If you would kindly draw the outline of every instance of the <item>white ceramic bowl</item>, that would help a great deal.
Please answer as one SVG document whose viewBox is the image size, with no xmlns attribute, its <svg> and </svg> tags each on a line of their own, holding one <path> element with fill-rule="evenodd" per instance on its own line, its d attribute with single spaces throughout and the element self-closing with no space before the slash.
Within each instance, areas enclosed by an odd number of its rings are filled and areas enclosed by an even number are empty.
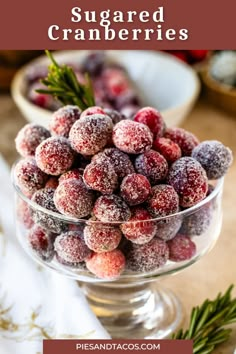
<svg viewBox="0 0 236 354">
<path fill-rule="evenodd" d="M 181 124 L 192 108 L 198 96 L 200 89 L 200 82 L 196 73 L 191 67 L 171 55 L 162 52 L 146 51 L 106 51 L 108 58 L 113 61 L 119 63 L 124 66 L 138 90 L 145 105 L 157 108 L 162 114 L 168 126 L 177 126 Z M 28 121 L 40 123 L 46 127 L 51 116 L 51 112 L 33 104 L 28 100 L 26 95 L 27 89 L 26 73 L 32 66 L 36 65 L 47 64 L 49 61 L 45 55 L 32 61 L 17 72 L 12 83 L 12 97 L 19 108 Z M 89 52 L 85 51 L 62 51 L 53 54 L 59 63 L 68 62 L 72 63 L 75 62 L 79 64 Z"/>
</svg>

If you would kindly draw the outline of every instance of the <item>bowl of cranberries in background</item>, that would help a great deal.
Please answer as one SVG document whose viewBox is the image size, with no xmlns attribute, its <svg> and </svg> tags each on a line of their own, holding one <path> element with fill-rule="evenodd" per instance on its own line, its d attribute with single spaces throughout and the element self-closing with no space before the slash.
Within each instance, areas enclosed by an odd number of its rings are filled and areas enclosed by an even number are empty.
<svg viewBox="0 0 236 354">
<path fill-rule="evenodd" d="M 175 273 L 193 264 L 213 247 L 220 233 L 222 218 L 221 198 L 223 187 L 223 178 L 232 162 L 232 151 L 217 140 L 199 142 L 194 134 L 183 129 L 167 127 L 161 115 L 154 107 L 144 107 L 139 109 L 132 120 L 126 119 L 120 112 L 95 106 L 82 111 L 76 106 L 66 106 L 51 114 L 49 129 L 34 123 L 29 123 L 19 131 L 15 141 L 17 150 L 22 157 L 12 168 L 12 178 L 16 196 L 16 210 L 17 236 L 24 249 L 36 262 L 73 279 L 80 281 L 92 308 L 114 338 L 165 338 L 178 328 L 182 319 L 182 311 L 178 299 L 170 292 L 161 288 L 157 281 L 159 277 Z"/>
<path fill-rule="evenodd" d="M 73 68 L 79 81 L 84 82 L 84 72 L 89 73 L 92 80 L 95 96 L 96 105 L 106 108 L 118 110 L 128 118 L 132 118 L 139 108 L 145 105 L 154 107 L 160 110 L 168 126 L 177 126 L 181 124 L 192 108 L 198 96 L 200 88 L 200 82 L 196 73 L 191 67 L 168 53 L 149 51 L 104 51 L 92 52 L 84 51 L 63 51 L 54 53 L 55 58 L 58 62 L 67 64 Z M 47 77 L 49 60 L 44 56 L 31 62 L 18 71 L 12 83 L 12 97 L 19 108 L 28 121 L 40 124 L 47 127 L 52 113 L 60 107 L 51 95 L 38 94 L 35 90 L 44 88 L 40 80 Z"/>
</svg>

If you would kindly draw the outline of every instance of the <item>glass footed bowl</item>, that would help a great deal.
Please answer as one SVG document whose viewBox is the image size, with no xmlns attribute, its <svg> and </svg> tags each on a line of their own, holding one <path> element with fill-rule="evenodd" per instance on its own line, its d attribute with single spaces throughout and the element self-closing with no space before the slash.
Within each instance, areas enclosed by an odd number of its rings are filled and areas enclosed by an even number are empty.
<svg viewBox="0 0 236 354">
<path fill-rule="evenodd" d="M 176 262 L 168 260 L 163 266 L 144 270 L 141 265 L 138 271 L 125 270 L 118 279 L 114 280 L 99 279 L 89 271 L 84 263 L 70 265 L 61 263 L 53 249 L 48 261 L 33 249 L 28 239 L 30 228 L 36 223 L 55 237 L 69 230 L 78 230 L 82 232 L 85 227 L 91 224 L 100 228 L 115 227 L 120 228 L 124 223 L 119 222 L 105 223 L 83 219 L 79 220 L 50 211 L 36 204 L 24 195 L 18 186 L 14 177 L 14 166 L 12 172 L 12 179 L 15 190 L 16 224 L 17 238 L 27 254 L 40 264 L 63 275 L 79 281 L 93 310 L 113 338 L 134 338 L 159 339 L 168 337 L 179 328 L 182 323 L 182 308 L 181 304 L 174 294 L 168 290 L 162 288 L 158 283 L 159 277 L 170 275 L 186 268 L 194 263 L 213 248 L 219 236 L 222 222 L 222 204 L 223 178 L 213 183 L 214 189 L 204 200 L 192 207 L 169 216 L 143 221 L 125 222 L 126 226 L 134 228 L 150 227 L 156 227 L 156 237 L 167 240 L 172 238 L 178 233 L 190 237 L 196 247 L 196 252 L 192 257 L 186 260 Z M 119 247 L 127 257 L 130 242 L 125 241 L 124 236 Z"/>
</svg>

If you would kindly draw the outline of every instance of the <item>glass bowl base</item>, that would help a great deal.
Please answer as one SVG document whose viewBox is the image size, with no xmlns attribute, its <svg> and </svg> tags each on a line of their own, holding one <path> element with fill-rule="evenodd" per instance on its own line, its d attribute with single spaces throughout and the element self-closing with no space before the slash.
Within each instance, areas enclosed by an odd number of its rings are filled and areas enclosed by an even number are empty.
<svg viewBox="0 0 236 354">
<path fill-rule="evenodd" d="M 177 297 L 171 291 L 159 287 L 156 282 L 139 285 L 116 287 L 114 288 L 107 284 L 103 286 L 85 283 L 81 285 L 85 292 L 88 301 L 92 309 L 108 332 L 112 338 L 133 339 L 160 339 L 169 338 L 172 334 L 178 330 L 183 322 L 183 313 L 182 306 Z"/>
</svg>

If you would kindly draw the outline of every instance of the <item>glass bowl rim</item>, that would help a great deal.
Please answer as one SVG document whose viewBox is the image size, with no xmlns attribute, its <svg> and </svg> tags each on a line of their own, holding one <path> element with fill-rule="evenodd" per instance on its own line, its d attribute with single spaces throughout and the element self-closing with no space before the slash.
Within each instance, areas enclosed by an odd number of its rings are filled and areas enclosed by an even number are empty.
<svg viewBox="0 0 236 354">
<path fill-rule="evenodd" d="M 62 221 L 74 224 L 107 225 L 111 225 L 132 224 L 132 226 L 137 223 L 154 222 L 162 221 L 176 217 L 185 217 L 192 214 L 196 211 L 203 207 L 211 201 L 222 191 L 224 183 L 224 177 L 222 177 L 216 181 L 216 185 L 213 191 L 206 197 L 198 203 L 193 206 L 172 214 L 160 217 L 145 220 L 125 221 L 112 221 L 106 222 L 98 220 L 92 220 L 91 218 L 87 219 L 80 219 L 68 216 L 55 212 L 49 210 L 41 206 L 34 202 L 25 195 L 19 187 L 16 182 L 15 173 L 14 175 L 16 163 L 20 160 L 17 160 L 13 165 L 11 169 L 11 179 L 14 189 L 19 196 L 23 200 L 30 206 L 34 209 L 42 212 L 50 216 L 58 219 Z M 139 207 L 139 205 L 136 206 Z"/>
</svg>

